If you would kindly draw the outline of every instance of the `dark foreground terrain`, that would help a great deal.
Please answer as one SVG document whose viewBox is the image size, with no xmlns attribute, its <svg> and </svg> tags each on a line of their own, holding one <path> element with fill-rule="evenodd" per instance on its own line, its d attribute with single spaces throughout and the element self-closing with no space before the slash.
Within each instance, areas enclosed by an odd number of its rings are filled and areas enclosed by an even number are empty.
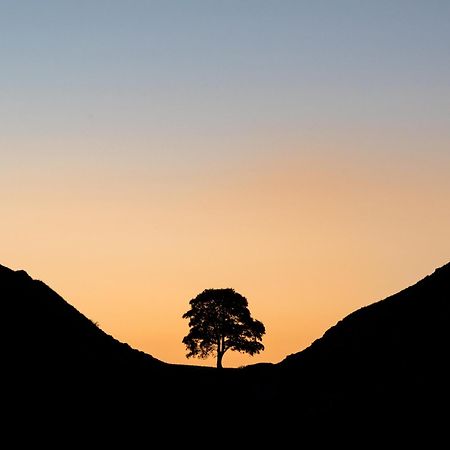
<svg viewBox="0 0 450 450">
<path fill-rule="evenodd" d="M 277 436 L 278 441 L 295 442 L 314 435 L 317 441 L 324 438 L 337 439 L 337 433 L 356 436 L 359 431 L 372 440 L 393 432 L 399 437 L 411 438 L 419 431 L 429 433 L 430 438 L 448 435 L 450 386 L 450 263 L 414 285 L 386 299 L 357 310 L 336 324 L 304 351 L 289 356 L 278 364 L 258 364 L 239 369 L 217 369 L 167 364 L 116 340 L 79 312 L 41 281 L 34 280 L 25 273 L 0 266 L 0 299 L 2 310 L 2 405 L 9 424 L 27 430 L 39 424 L 40 432 L 54 434 L 57 427 L 67 438 L 78 436 L 87 429 L 111 438 L 117 435 L 141 436 L 152 441 L 152 436 L 169 426 L 173 431 L 166 435 L 167 445 L 176 441 L 178 432 L 186 436 L 215 436 L 217 442 L 208 441 L 213 448 L 223 442 L 263 441 Z"/>
</svg>

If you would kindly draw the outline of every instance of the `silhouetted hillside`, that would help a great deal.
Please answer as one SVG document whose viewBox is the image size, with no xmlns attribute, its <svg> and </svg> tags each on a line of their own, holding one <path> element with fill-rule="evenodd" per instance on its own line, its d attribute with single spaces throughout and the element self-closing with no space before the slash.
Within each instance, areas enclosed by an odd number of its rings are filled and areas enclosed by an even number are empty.
<svg viewBox="0 0 450 450">
<path fill-rule="evenodd" d="M 161 419 L 170 412 L 172 419 L 183 414 L 186 409 L 192 409 L 188 400 L 190 396 L 189 386 L 196 383 L 202 387 L 208 386 L 211 368 L 172 365 L 164 363 L 115 339 L 101 330 L 97 325 L 87 318 L 41 281 L 34 280 L 24 271 L 15 271 L 0 265 L 0 300 L 2 316 L 2 338 L 1 342 L 3 394 L 8 391 L 11 409 L 19 408 L 16 417 L 23 417 L 23 413 L 35 419 L 53 421 L 64 417 L 97 427 L 103 422 L 106 426 L 119 422 L 119 429 L 127 424 L 150 420 L 148 412 L 142 416 L 142 408 L 161 415 Z"/>
<path fill-rule="evenodd" d="M 335 359 L 351 361 L 365 359 L 376 360 L 390 357 L 398 366 L 411 354 L 426 354 L 448 342 L 450 329 L 450 262 L 414 285 L 394 295 L 353 312 L 328 330 L 323 337 L 317 340 L 307 349 L 299 353 L 289 356 L 279 364 L 286 366 L 295 366 L 303 364 L 310 358 L 319 358 L 323 361 L 331 361 Z"/>
<path fill-rule="evenodd" d="M 283 381 L 277 395 L 289 398 L 288 403 L 301 403 L 304 407 L 300 415 L 319 418 L 330 417 L 336 420 L 364 420 L 377 418 L 380 422 L 387 421 L 396 422 L 406 417 L 418 419 L 438 414 L 440 403 L 444 404 L 449 399 L 450 305 L 450 264 L 447 264 L 414 285 L 388 298 L 355 311 L 326 332 L 323 336 L 302 352 L 289 356 L 278 365 Z"/>
<path fill-rule="evenodd" d="M 127 344 L 121 343 L 105 333 L 94 323 L 87 318 L 41 281 L 33 280 L 25 271 L 14 271 L 0 265 L 0 288 L 2 315 L 9 331 L 7 341 L 3 341 L 13 352 L 10 357 L 20 361 L 24 365 L 30 365 L 31 370 L 42 371 L 51 366 L 52 370 L 65 369 L 63 370 L 93 371 L 101 367 L 108 367 L 112 369 L 133 364 L 148 366 L 156 366 L 163 363 L 144 353 L 133 349 Z"/>
<path fill-rule="evenodd" d="M 72 416 L 74 411 L 83 410 L 82 418 L 97 426 L 100 420 L 121 430 L 139 423 L 143 434 L 168 421 L 175 427 L 184 426 L 185 432 L 198 428 L 204 432 L 229 421 L 236 426 L 239 437 L 254 437 L 252 429 L 262 427 L 260 441 L 277 433 L 285 442 L 316 429 L 359 427 L 371 435 L 382 435 L 403 423 L 423 429 L 427 420 L 447 423 L 449 394 L 450 294 L 450 263 L 414 285 L 386 299 L 355 311 L 330 329 L 304 351 L 290 356 L 278 364 L 254 364 L 241 369 L 217 369 L 167 364 L 129 347 L 106 334 L 42 282 L 33 280 L 24 271 L 13 271 L 0 265 L 0 299 L 2 311 L 2 367 L 8 381 L 3 382 L 3 388 L 14 393 L 13 406 L 32 413 L 32 418 L 42 414 L 42 404 L 47 405 L 46 414 Z"/>
</svg>

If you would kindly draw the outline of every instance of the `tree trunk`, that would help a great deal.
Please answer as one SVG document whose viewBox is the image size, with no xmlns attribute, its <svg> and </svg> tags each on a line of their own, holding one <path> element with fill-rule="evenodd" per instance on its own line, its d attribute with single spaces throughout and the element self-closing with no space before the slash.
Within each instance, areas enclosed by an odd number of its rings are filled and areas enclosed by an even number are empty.
<svg viewBox="0 0 450 450">
<path fill-rule="evenodd" d="M 221 369 L 223 368 L 222 365 L 222 361 L 223 355 L 224 353 L 219 351 L 217 354 L 217 369 Z"/>
</svg>

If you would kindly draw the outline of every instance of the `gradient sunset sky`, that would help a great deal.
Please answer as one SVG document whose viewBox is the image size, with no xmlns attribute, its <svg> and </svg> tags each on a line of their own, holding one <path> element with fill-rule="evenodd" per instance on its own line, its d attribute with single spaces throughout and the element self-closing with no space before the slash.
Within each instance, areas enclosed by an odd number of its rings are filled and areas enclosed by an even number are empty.
<svg viewBox="0 0 450 450">
<path fill-rule="evenodd" d="M 214 365 L 215 360 L 187 360 L 182 342 L 189 325 L 180 316 L 189 309 L 188 301 L 206 288 L 232 287 L 248 299 L 252 316 L 266 324 L 265 352 L 255 357 L 228 352 L 223 360 L 226 367 L 282 359 L 288 354 L 302 350 L 348 313 L 401 290 L 450 260 L 450 2 L 445 0 L 393 1 L 212 1 L 0 0 L 0 264 L 27 271 L 32 277 L 41 279 L 109 334 L 166 362 Z"/>
</svg>

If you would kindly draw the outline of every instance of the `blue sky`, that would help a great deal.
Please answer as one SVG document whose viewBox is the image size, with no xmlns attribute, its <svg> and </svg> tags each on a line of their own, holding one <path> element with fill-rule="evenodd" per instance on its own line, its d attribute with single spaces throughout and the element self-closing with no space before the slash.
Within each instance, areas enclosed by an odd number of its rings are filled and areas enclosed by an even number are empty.
<svg viewBox="0 0 450 450">
<path fill-rule="evenodd" d="M 445 134 L 448 123 L 448 101 L 450 86 L 450 3 L 443 1 L 392 1 L 386 2 L 334 1 L 303 2 L 299 1 L 243 1 L 231 2 L 73 1 L 1 2 L 0 6 L 0 36 L 3 133 L 35 136 L 61 134 L 68 137 L 85 134 L 102 137 L 121 136 L 185 136 L 188 141 L 199 135 L 212 140 L 234 135 L 261 133 L 324 132 L 397 126 Z"/>
</svg>

